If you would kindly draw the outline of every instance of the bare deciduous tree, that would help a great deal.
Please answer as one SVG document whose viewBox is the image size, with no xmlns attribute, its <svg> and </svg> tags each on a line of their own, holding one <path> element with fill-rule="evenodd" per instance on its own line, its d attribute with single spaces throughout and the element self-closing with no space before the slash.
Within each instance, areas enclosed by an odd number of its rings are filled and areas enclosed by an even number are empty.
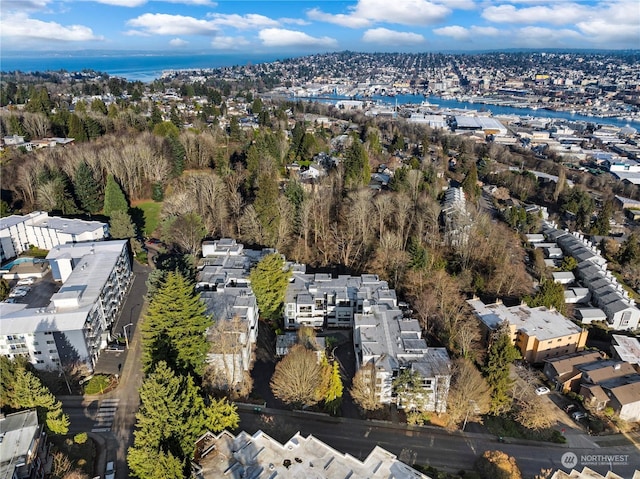
<svg viewBox="0 0 640 479">
<path fill-rule="evenodd" d="M 367 363 L 360 368 L 356 373 L 353 379 L 352 387 L 350 391 L 351 396 L 356 403 L 364 410 L 371 411 L 381 408 L 382 406 L 378 399 L 376 392 L 376 376 L 375 365 L 372 363 Z"/>
<path fill-rule="evenodd" d="M 489 409 L 491 400 L 491 394 L 489 386 L 479 370 L 475 366 L 472 362 L 466 359 L 461 358 L 455 361 L 453 371 L 452 382 L 447 401 L 447 416 L 449 424 L 459 426 L 466 420 L 476 420 L 483 414 L 487 413 Z"/>
<path fill-rule="evenodd" d="M 321 369 L 316 352 L 307 349 L 301 345 L 296 345 L 291 348 L 289 352 L 277 365 L 270 384 L 271 389 L 275 396 L 287 403 L 299 406 L 309 406 L 317 403 L 318 399 L 316 394 L 320 384 L 321 374 Z"/>
</svg>

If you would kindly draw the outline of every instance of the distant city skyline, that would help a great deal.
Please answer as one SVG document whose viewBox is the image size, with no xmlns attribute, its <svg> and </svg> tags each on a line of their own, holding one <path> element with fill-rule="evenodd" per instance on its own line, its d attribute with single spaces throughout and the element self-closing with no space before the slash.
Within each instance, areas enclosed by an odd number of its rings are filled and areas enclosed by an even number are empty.
<svg viewBox="0 0 640 479">
<path fill-rule="evenodd" d="M 33 53 L 48 50 L 76 51 L 81 50 L 131 50 L 183 52 L 192 51 L 216 53 L 274 53 L 292 55 L 347 50 L 374 52 L 468 51 L 494 49 L 527 48 L 640 49 L 640 2 L 636 0 L 590 0 L 574 1 L 552 0 L 418 0 L 296 1 L 124 0 L 2 0 L 0 4 L 0 38 L 2 51 Z"/>
</svg>

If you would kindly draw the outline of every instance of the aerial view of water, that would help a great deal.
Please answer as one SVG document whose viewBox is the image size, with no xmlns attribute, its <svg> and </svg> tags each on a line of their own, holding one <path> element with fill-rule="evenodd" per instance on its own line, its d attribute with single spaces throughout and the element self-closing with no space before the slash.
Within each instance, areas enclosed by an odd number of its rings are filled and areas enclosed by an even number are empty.
<svg viewBox="0 0 640 479">
<path fill-rule="evenodd" d="M 164 70 L 179 69 L 200 69 L 260 63 L 277 60 L 276 55 L 252 54 L 224 55 L 198 54 L 182 55 L 152 54 L 148 53 L 131 54 L 106 53 L 102 55 L 82 55 L 44 54 L 39 56 L 3 55 L 0 64 L 0 70 L 6 72 L 14 71 L 31 72 L 37 72 L 65 70 L 69 72 L 74 72 L 88 69 L 106 73 L 113 76 L 123 77 L 130 81 L 150 82 L 160 77 Z"/>
</svg>

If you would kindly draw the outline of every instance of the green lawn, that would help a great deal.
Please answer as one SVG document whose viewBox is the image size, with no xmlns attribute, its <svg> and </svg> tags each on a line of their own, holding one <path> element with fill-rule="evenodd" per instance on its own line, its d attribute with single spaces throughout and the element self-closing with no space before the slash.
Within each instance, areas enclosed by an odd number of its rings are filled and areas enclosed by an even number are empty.
<svg viewBox="0 0 640 479">
<path fill-rule="evenodd" d="M 142 210 L 144 217 L 144 235 L 148 237 L 152 236 L 153 232 L 157 229 L 159 222 L 160 216 L 160 212 L 162 207 L 162 203 L 151 201 L 136 203 L 133 207 Z"/>
</svg>

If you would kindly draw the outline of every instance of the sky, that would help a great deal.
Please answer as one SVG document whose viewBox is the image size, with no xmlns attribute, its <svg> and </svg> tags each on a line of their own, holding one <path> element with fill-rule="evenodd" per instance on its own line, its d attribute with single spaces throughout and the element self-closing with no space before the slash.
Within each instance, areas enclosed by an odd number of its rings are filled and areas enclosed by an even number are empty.
<svg viewBox="0 0 640 479">
<path fill-rule="evenodd" d="M 517 48 L 640 49 L 640 0 L 358 0 L 354 1 L 184 0 L 0 0 L 0 50 L 17 52 L 96 50 L 131 50 L 215 53 L 266 53 L 301 54 L 348 50 L 370 52 L 464 51 Z"/>
</svg>

